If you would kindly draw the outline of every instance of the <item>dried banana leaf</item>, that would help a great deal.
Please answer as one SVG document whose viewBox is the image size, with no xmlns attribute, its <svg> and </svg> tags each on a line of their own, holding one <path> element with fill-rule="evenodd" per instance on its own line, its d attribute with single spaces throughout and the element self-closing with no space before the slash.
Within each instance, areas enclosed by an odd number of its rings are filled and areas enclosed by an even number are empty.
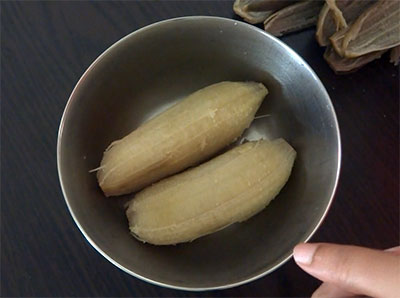
<svg viewBox="0 0 400 298">
<path fill-rule="evenodd" d="M 248 9 L 254 11 L 267 11 L 269 10 L 276 11 L 283 8 L 296 3 L 300 1 L 296 0 L 252 0 L 248 5 Z"/>
<path fill-rule="evenodd" d="M 344 58 L 337 54 L 335 50 L 330 46 L 325 49 L 324 58 L 327 62 L 333 71 L 337 74 L 343 74 L 353 72 L 357 70 L 368 63 L 376 59 L 379 59 L 386 50 L 379 51 L 370 53 L 356 58 Z"/>
<path fill-rule="evenodd" d="M 400 45 L 400 6 L 398 1 L 388 0 L 380 0 L 362 13 L 352 25 L 337 32 L 329 39 L 337 53 L 346 58 L 355 58 L 373 52 L 391 48 Z"/>
<path fill-rule="evenodd" d="M 335 15 L 330 8 L 328 4 L 325 4 L 321 10 L 317 23 L 316 38 L 318 42 L 321 46 L 326 46 L 330 44 L 329 38 L 338 30 L 339 23 Z M 336 0 L 336 4 L 338 8 L 342 11 L 342 14 L 347 24 L 353 23 L 358 17 L 364 11 L 374 3 L 377 1 L 375 0 Z"/>
<path fill-rule="evenodd" d="M 342 46 L 343 41 L 345 34 L 349 31 L 350 27 L 346 27 L 348 28 L 344 28 L 341 30 L 332 35 L 329 39 L 333 48 L 340 56 L 344 57 L 344 52 Z"/>
<path fill-rule="evenodd" d="M 280 10 L 269 17 L 265 20 L 264 25 L 265 31 L 266 31 L 276 36 L 281 36 L 284 34 L 296 31 L 315 25 L 321 8 L 324 2 L 320 1 L 308 0 L 310 1 L 304 1 L 291 5 Z"/>
<path fill-rule="evenodd" d="M 253 24 L 255 24 L 263 22 L 266 18 L 272 14 L 273 14 L 273 11 L 253 11 L 249 10 L 248 5 L 250 3 L 255 0 L 236 0 L 234 3 L 233 8 L 234 12 L 238 15 L 242 17 L 246 22 Z"/>
<path fill-rule="evenodd" d="M 276 11 L 291 4 L 298 1 L 288 0 L 235 0 L 233 7 L 234 12 L 240 16 L 246 21 L 253 24 L 261 23 L 262 22 Z"/>
<path fill-rule="evenodd" d="M 336 3 L 336 0 L 325 0 L 329 8 L 333 15 L 336 22 L 336 30 L 339 30 L 347 27 L 347 23 L 343 16 L 343 14 L 341 10 L 338 7 Z"/>
<path fill-rule="evenodd" d="M 397 66 L 399 64 L 400 60 L 400 46 L 399 46 L 392 48 L 390 54 L 390 62 Z"/>
</svg>

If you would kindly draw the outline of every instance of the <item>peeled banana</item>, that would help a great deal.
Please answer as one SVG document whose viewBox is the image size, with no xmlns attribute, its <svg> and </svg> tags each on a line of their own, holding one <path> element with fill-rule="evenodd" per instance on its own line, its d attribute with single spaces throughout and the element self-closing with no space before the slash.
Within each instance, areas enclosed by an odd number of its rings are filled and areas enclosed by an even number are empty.
<svg viewBox="0 0 400 298">
<path fill-rule="evenodd" d="M 195 92 L 171 108 L 145 123 L 123 138 L 112 143 L 106 150 L 97 173 L 98 182 L 106 196 L 120 195 L 136 191 L 160 179 L 203 161 L 236 139 L 250 124 L 262 101 L 268 92 L 263 84 L 252 82 L 221 82 L 202 89 Z"/>
<path fill-rule="evenodd" d="M 139 192 L 129 203 L 126 213 L 131 233 L 140 240 L 157 245 L 165 245 L 191 241 L 197 238 L 214 232 L 236 222 L 244 221 L 253 215 L 261 211 L 278 194 L 289 178 L 296 155 L 295 151 L 283 138 L 272 141 L 262 140 L 243 144 L 201 165 L 171 177 L 165 179 Z"/>
</svg>

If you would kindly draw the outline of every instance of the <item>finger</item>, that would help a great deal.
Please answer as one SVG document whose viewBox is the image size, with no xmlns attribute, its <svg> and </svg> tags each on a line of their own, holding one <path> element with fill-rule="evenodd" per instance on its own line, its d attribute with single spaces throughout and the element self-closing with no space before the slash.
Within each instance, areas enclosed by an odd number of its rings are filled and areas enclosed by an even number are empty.
<svg viewBox="0 0 400 298">
<path fill-rule="evenodd" d="M 329 283 L 322 283 L 320 287 L 313 293 L 311 298 L 339 298 L 352 297 L 355 295 L 354 294 L 340 288 L 333 284 Z"/>
<path fill-rule="evenodd" d="M 333 284 L 324 282 L 313 293 L 311 298 L 325 298 L 350 297 L 354 296 L 354 294 L 342 289 L 338 287 Z M 400 246 L 395 247 L 384 250 L 386 252 L 392 253 L 398 255 L 400 255 Z"/>
<path fill-rule="evenodd" d="M 316 244 L 310 244 L 304 243 L 296 246 L 294 250 L 294 257 L 297 264 L 304 270 L 315 277 L 325 282 L 331 283 L 348 291 L 357 294 L 362 294 L 377 297 L 394 297 L 396 293 L 400 293 L 400 257 L 394 254 L 366 248 L 322 243 Z"/>
</svg>

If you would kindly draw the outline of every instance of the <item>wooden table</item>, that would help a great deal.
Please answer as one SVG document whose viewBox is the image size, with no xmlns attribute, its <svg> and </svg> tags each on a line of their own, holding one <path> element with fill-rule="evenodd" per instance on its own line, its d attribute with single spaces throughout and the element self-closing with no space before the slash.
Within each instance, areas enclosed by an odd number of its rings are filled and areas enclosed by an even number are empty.
<svg viewBox="0 0 400 298">
<path fill-rule="evenodd" d="M 247 296 L 309 296 L 319 282 L 301 271 L 292 260 L 270 275 L 249 284 L 229 290 L 195 293 L 172 290 L 151 285 L 132 277 L 116 268 L 96 252 L 83 237 L 74 223 L 66 207 L 59 185 L 56 162 L 56 145 L 58 125 L 65 105 L 74 86 L 81 75 L 94 59 L 112 44 L 132 31 L 159 20 L 188 15 L 213 15 L 239 19 L 232 13 L 232 1 L 130 1 L 122 2 L 100 1 L 92 2 L 54 1 L 19 2 L 1 2 L 1 248 L 1 296 L 133 296 Z M 313 29 L 298 34 L 287 36 L 282 39 L 301 55 L 317 73 L 328 90 L 336 110 L 342 134 L 343 158 L 340 182 L 335 201 L 324 223 L 312 240 L 353 244 L 382 248 L 398 245 L 399 241 L 399 69 L 389 64 L 387 55 L 351 75 L 336 76 L 322 59 L 323 51 L 314 40 Z"/>
</svg>

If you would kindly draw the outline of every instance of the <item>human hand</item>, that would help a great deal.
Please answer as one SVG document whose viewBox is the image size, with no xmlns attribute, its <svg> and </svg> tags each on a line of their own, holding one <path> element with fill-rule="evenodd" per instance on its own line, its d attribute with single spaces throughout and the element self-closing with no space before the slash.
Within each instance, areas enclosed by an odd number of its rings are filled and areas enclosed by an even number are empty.
<svg viewBox="0 0 400 298">
<path fill-rule="evenodd" d="M 365 295 L 374 297 L 395 298 L 400 298 L 400 246 L 388 250 L 382 251 L 361 247 L 322 243 L 303 243 L 298 245 L 294 249 L 294 258 L 296 263 L 305 271 L 323 282 L 321 286 L 313 293 L 312 298 L 321 297 L 327 298 L 332 297 L 351 297 L 357 295 Z"/>
</svg>

